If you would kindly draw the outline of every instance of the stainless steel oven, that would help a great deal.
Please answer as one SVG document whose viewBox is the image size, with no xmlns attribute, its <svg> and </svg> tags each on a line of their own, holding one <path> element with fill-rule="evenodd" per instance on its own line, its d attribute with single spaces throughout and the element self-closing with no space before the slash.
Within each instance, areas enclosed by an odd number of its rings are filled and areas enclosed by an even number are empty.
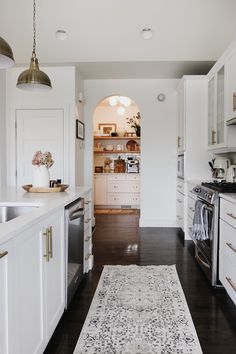
<svg viewBox="0 0 236 354">
<path fill-rule="evenodd" d="M 195 258 L 210 281 L 212 286 L 221 286 L 218 275 L 219 271 L 219 218 L 219 207 L 220 209 L 219 200 L 219 193 L 236 193 L 236 183 L 228 183 L 224 181 L 222 182 L 204 182 L 200 185 L 196 186 L 193 191 L 197 196 L 193 221 L 192 233 L 192 237 L 195 244 Z M 198 234 L 198 225 L 201 231 Z"/>
<path fill-rule="evenodd" d="M 195 257 L 198 263 L 206 275 L 210 282 L 212 286 L 219 286 L 218 273 L 218 247 L 219 213 L 219 197 L 218 192 L 210 190 L 211 189 L 201 186 L 197 186 L 192 190 L 197 196 L 195 207 L 194 224 L 197 219 L 199 224 L 193 226 L 193 230 L 192 237 L 195 244 Z M 201 232 L 196 232 L 198 226 Z"/>
</svg>

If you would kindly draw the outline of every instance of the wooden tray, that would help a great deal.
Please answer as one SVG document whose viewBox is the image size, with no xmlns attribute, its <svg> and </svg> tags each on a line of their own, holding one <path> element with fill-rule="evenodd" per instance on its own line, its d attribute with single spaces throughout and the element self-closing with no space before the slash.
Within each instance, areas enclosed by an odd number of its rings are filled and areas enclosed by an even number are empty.
<svg viewBox="0 0 236 354">
<path fill-rule="evenodd" d="M 70 185 L 64 184 L 59 185 L 61 186 L 49 188 L 43 187 L 33 187 L 32 184 L 28 184 L 30 185 L 23 185 L 22 188 L 28 192 L 35 193 L 49 193 L 62 192 L 66 190 L 69 186 Z"/>
</svg>

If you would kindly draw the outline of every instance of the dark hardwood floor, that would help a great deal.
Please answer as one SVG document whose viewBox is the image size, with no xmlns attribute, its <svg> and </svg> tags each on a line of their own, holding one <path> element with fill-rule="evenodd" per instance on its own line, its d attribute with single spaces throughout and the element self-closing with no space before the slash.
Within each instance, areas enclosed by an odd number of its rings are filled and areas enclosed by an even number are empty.
<svg viewBox="0 0 236 354">
<path fill-rule="evenodd" d="M 93 237 L 93 248 L 95 259 L 94 269 L 84 278 L 69 308 L 64 314 L 44 354 L 69 354 L 73 352 L 75 346 L 86 316 L 104 264 L 123 265 L 129 264 L 146 265 L 175 264 L 202 348 L 204 354 L 231 354 L 236 352 L 236 307 L 223 289 L 215 289 L 211 288 L 205 276 L 194 260 L 194 249 L 191 241 L 184 242 L 182 233 L 178 229 L 168 228 L 138 228 L 139 215 L 96 215 L 96 227 Z"/>
</svg>

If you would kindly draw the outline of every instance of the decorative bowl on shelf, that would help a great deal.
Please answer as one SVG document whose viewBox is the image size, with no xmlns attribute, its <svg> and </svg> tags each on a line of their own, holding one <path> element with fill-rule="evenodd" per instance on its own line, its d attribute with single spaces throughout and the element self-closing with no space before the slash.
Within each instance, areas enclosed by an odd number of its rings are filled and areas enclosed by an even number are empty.
<svg viewBox="0 0 236 354">
<path fill-rule="evenodd" d="M 115 146 L 109 144 L 105 146 L 104 149 L 106 151 L 113 151 L 114 147 Z"/>
</svg>

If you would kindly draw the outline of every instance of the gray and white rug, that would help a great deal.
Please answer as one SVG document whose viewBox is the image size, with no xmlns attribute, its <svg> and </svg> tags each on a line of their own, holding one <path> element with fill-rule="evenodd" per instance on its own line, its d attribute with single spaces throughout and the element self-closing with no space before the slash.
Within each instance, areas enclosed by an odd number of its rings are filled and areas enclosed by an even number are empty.
<svg viewBox="0 0 236 354">
<path fill-rule="evenodd" d="M 103 271 L 88 314 L 75 349 L 74 354 L 98 354 L 155 354 L 198 354 L 202 353 L 200 345 L 184 295 L 176 270 L 174 266 L 141 266 L 131 265 L 129 266 L 105 266 Z"/>
</svg>

